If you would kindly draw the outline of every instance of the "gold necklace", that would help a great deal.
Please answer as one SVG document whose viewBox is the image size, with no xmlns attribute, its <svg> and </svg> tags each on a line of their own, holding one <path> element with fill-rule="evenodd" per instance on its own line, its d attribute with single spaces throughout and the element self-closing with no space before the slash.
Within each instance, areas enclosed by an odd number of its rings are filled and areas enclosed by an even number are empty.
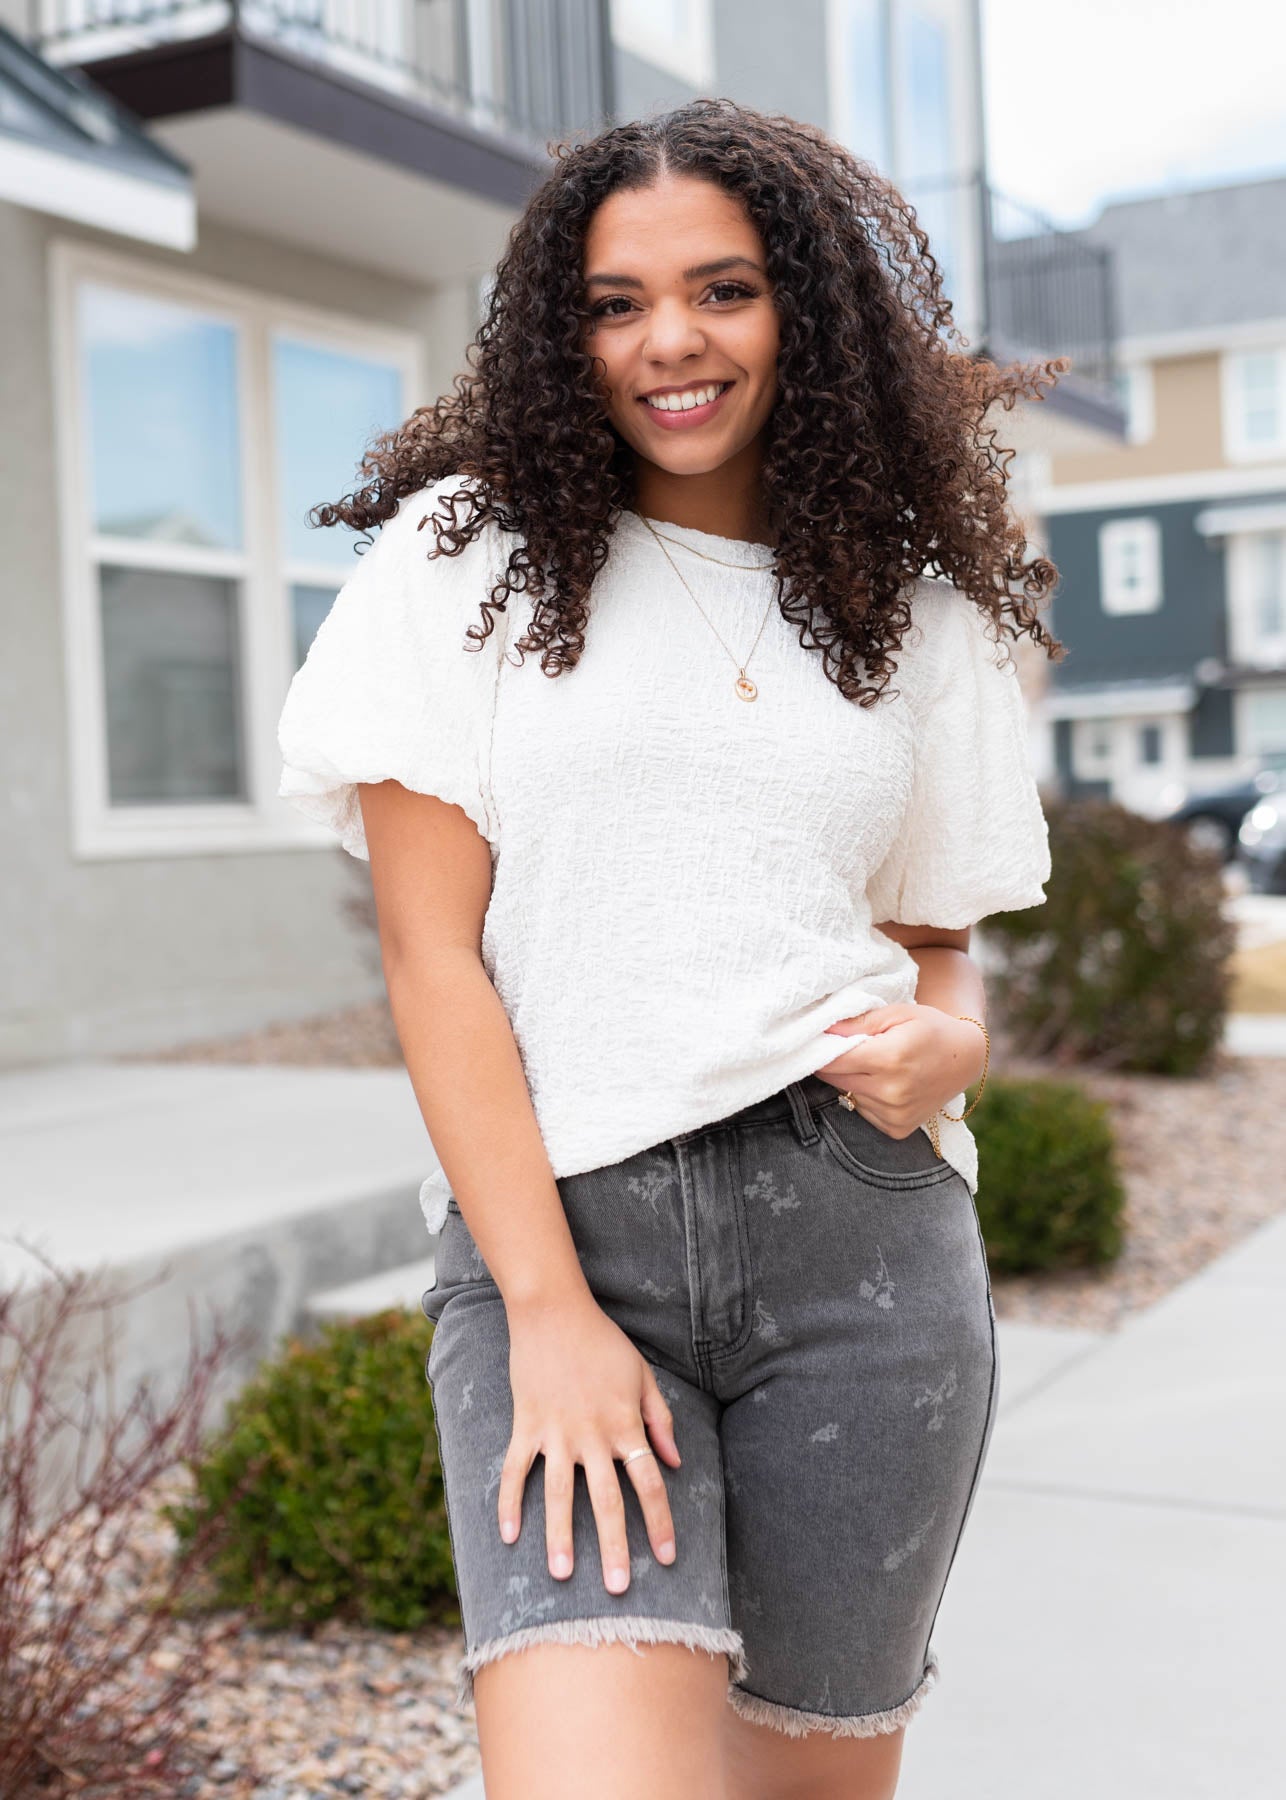
<svg viewBox="0 0 1286 1800">
<path fill-rule="evenodd" d="M 746 674 L 746 669 L 765 627 L 776 597 L 772 596 L 750 650 L 743 661 L 738 660 L 712 622 L 666 548 L 664 540 L 647 519 L 642 520 L 656 540 L 670 565 L 715 635 L 733 660 L 739 674 L 733 688 L 741 700 L 752 701 L 758 697 L 758 687 Z M 740 568 L 744 565 L 723 562 L 725 566 Z M 708 560 L 722 562 L 725 560 L 707 556 Z M 752 566 L 762 568 L 774 566 L 769 564 Z M 708 553 L 693 552 L 704 556 Z"/>
</svg>

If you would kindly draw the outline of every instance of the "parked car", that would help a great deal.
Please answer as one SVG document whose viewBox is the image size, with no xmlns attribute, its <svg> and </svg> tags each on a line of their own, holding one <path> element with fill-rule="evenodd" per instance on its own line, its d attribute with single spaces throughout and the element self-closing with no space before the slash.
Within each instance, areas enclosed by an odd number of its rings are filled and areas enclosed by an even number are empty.
<svg viewBox="0 0 1286 1800">
<path fill-rule="evenodd" d="M 1238 857 L 1246 869 L 1251 891 L 1269 894 L 1286 894 L 1286 780 L 1282 780 L 1276 791 L 1264 794 L 1245 816 L 1239 829 Z"/>
<path fill-rule="evenodd" d="M 1286 751 L 1273 751 L 1261 756 L 1257 770 L 1250 775 L 1212 789 L 1188 793 L 1165 815 L 1166 821 L 1184 830 L 1192 842 L 1217 853 L 1223 862 L 1231 862 L 1244 847 L 1240 836 L 1244 820 L 1267 800 L 1276 799 L 1279 810 L 1286 811 Z"/>
</svg>

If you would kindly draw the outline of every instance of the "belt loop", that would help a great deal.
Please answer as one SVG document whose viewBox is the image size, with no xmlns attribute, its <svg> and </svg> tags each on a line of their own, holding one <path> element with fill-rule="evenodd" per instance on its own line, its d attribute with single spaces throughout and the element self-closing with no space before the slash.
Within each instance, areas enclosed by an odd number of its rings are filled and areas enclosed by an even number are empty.
<svg viewBox="0 0 1286 1800">
<path fill-rule="evenodd" d="M 818 1142 L 821 1134 L 814 1120 L 811 1108 L 800 1083 L 796 1081 L 787 1085 L 786 1092 L 791 1109 L 793 1129 L 801 1144 L 808 1145 Z"/>
</svg>

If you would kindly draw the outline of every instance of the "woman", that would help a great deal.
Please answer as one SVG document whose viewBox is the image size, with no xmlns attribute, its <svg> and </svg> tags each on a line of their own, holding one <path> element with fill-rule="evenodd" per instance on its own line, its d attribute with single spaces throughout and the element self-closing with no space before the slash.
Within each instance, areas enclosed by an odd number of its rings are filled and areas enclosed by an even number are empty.
<svg viewBox="0 0 1286 1800">
<path fill-rule="evenodd" d="M 369 485 L 316 517 L 381 530 L 320 629 L 281 716 L 282 792 L 371 865 L 387 989 L 405 1060 L 443 1175 L 423 1196 L 438 1243 L 428 1364 L 466 1636 L 459 1697 L 475 1699 L 488 1798 L 889 1796 L 905 1728 L 938 1671 L 929 1637 L 985 1454 L 996 1403 L 994 1312 L 974 1200 L 977 1150 L 960 1105 L 987 1065 L 983 985 L 968 951 L 971 924 L 991 911 L 1041 904 L 1050 864 L 1015 670 L 986 626 L 1005 618 L 1056 653 L 1033 608 L 1057 574 L 1005 513 L 1005 473 L 982 414 L 1055 376 L 972 363 L 958 349 L 925 236 L 894 189 L 814 128 L 710 98 L 567 147 L 512 231 L 466 376 L 366 454 Z"/>
</svg>

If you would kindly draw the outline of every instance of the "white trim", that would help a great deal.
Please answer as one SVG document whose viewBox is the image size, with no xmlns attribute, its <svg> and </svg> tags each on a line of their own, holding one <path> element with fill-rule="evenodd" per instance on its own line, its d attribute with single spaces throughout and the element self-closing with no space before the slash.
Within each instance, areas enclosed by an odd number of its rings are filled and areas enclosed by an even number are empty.
<svg viewBox="0 0 1286 1800">
<path fill-rule="evenodd" d="M 1223 354 L 1220 359 L 1219 375 L 1223 446 L 1225 456 L 1229 461 L 1241 463 L 1260 462 L 1286 454 L 1286 349 L 1280 342 L 1256 345 Z M 1253 442 L 1247 437 L 1244 380 L 1245 363 L 1252 358 L 1266 358 L 1271 365 L 1275 397 L 1276 429 L 1274 437 L 1266 442 Z"/>
<path fill-rule="evenodd" d="M 281 297 L 66 239 L 54 239 L 49 248 L 52 304 L 52 382 L 56 445 L 72 852 L 81 859 L 252 851 L 333 843 L 333 837 L 302 819 L 276 793 L 280 770 L 275 727 L 293 668 L 290 582 L 278 538 L 269 356 L 272 330 L 283 329 L 332 347 L 387 360 L 401 371 L 403 417 L 423 388 L 424 346 L 408 332 L 294 302 Z M 90 531 L 90 487 L 76 324 L 76 291 L 84 280 L 101 280 L 226 317 L 236 328 L 243 546 L 236 551 L 108 539 Z M 100 557 L 134 566 L 225 576 L 237 580 L 243 764 L 249 799 L 176 806 L 111 806 L 108 795 L 102 649 L 95 574 Z"/>
<path fill-rule="evenodd" d="M 685 0 L 688 16 L 688 29 L 682 33 L 671 33 L 660 27 L 653 8 L 642 0 L 612 0 L 610 8 L 610 26 L 613 43 L 618 47 L 675 76 L 689 86 L 699 90 L 709 88 L 715 82 L 715 69 L 712 0 Z"/>
<path fill-rule="evenodd" d="M 1212 469 L 1176 474 L 1049 485 L 1041 490 L 1037 502 L 1040 513 L 1047 515 L 1160 505 L 1166 503 L 1237 498 L 1286 490 L 1286 462 L 1261 469 Z"/>
<path fill-rule="evenodd" d="M 1118 359 L 1124 361 L 1159 361 L 1186 356 L 1219 353 L 1226 350 L 1280 342 L 1286 338 L 1286 315 L 1257 320 L 1225 323 L 1169 332 L 1122 336 L 1117 343 Z"/>
<path fill-rule="evenodd" d="M 1258 506 L 1227 506 L 1207 509 L 1196 515 L 1193 525 L 1198 533 L 1209 538 L 1220 538 L 1243 532 L 1279 530 L 1286 529 L 1286 501 L 1277 501 Z"/>
<path fill-rule="evenodd" d="M 1102 523 L 1098 530 L 1100 603 L 1104 612 L 1113 615 L 1133 615 L 1157 611 L 1162 602 L 1163 590 L 1161 536 L 1158 520 L 1144 515 L 1116 519 Z M 1139 579 L 1138 587 L 1130 586 L 1125 577 L 1132 571 L 1137 572 Z"/>
<path fill-rule="evenodd" d="M 147 178 L 0 134 L 0 200 L 185 252 L 193 249 L 197 240 L 196 202 L 192 188 Z"/>
<path fill-rule="evenodd" d="M 1190 681 L 1092 686 L 1062 690 L 1047 690 L 1037 703 L 1042 716 L 1047 720 L 1099 719 L 1112 717 L 1145 718 L 1188 713 L 1196 702 L 1196 686 Z"/>
</svg>

